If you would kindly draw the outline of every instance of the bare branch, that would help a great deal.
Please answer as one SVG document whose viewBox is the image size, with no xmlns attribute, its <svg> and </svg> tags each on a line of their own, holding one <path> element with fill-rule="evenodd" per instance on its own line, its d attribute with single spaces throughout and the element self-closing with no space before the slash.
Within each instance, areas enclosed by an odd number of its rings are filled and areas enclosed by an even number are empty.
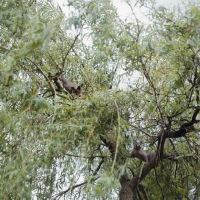
<svg viewBox="0 0 200 200">
<path fill-rule="evenodd" d="M 3 53 L 7 51 L 11 51 L 10 50 L 2 46 L 0 46 L 0 52 L 2 49 Z"/>
<path fill-rule="evenodd" d="M 37 69 L 44 77 L 49 85 L 54 95 L 56 94 L 55 88 L 54 87 L 52 83 L 48 77 L 49 76 L 46 76 L 44 72 L 42 70 L 33 60 L 28 57 L 25 58 L 30 61 Z"/>
<path fill-rule="evenodd" d="M 89 181 L 85 181 L 81 183 L 68 188 L 67 190 L 63 191 L 56 195 L 53 199 L 54 200 L 61 198 L 61 196 L 66 194 L 67 192 L 72 191 L 76 188 L 78 187 L 82 187 L 80 186 L 87 184 Z M 104 161 L 104 159 L 102 159 L 99 164 L 98 166 L 92 175 L 92 176 L 96 176 L 102 165 Z M 100 177 L 94 177 L 96 178 L 92 178 L 90 181 L 91 182 L 96 180 Z"/>
<path fill-rule="evenodd" d="M 62 65 L 63 69 L 64 68 L 66 60 L 67 57 L 74 46 L 76 41 L 78 38 L 81 32 L 81 30 L 76 36 L 74 39 L 73 43 L 71 45 L 65 55 L 62 60 L 63 60 Z"/>
<path fill-rule="evenodd" d="M 64 154 L 71 157 L 85 158 L 91 159 L 96 158 L 100 158 L 111 157 L 109 156 L 98 155 L 94 156 L 81 156 L 70 154 L 66 153 L 68 154 Z"/>
<path fill-rule="evenodd" d="M 183 155 L 177 155 L 179 156 L 175 155 L 166 155 L 162 158 L 164 159 L 168 159 L 172 161 L 176 161 L 184 158 L 193 157 L 194 155 L 194 153 L 189 153 L 191 154 Z"/>
<path fill-rule="evenodd" d="M 66 98 L 68 99 L 69 97 L 67 95 L 63 94 L 57 93 L 51 81 L 48 77 L 49 76 L 46 76 L 44 72 L 42 70 L 33 60 L 28 57 L 25 58 L 30 61 L 44 77 L 49 85 L 51 89 L 51 92 L 52 90 L 54 97 L 56 95 L 61 97 Z"/>
</svg>

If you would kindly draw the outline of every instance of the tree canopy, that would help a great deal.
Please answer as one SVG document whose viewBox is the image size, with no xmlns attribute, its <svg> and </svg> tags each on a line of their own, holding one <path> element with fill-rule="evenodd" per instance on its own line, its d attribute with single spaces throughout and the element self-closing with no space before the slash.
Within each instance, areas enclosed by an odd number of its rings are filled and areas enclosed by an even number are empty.
<svg viewBox="0 0 200 200">
<path fill-rule="evenodd" d="M 200 88 L 200 5 L 198 1 L 192 1 L 185 3 L 183 7 L 166 8 L 158 5 L 153 0 L 124 1 L 131 11 L 131 15 L 125 19 L 119 16 L 116 8 L 111 0 L 66 0 L 65 6 L 61 7 L 51 0 L 2 0 L 0 4 L 0 106 L 0 175 L 1 179 L 0 188 L 0 199 L 94 199 L 98 200 L 109 199 L 132 200 L 163 199 L 167 200 L 176 199 L 191 199 L 196 200 L 200 198 L 200 144 L 199 140 L 200 102 L 199 92 Z M 130 158 L 130 154 L 137 139 L 143 143 L 142 149 L 149 153 L 153 151 L 156 155 L 147 164 L 136 158 Z M 57 79 L 61 76 L 76 84 L 84 84 L 81 96 L 70 94 L 63 88 L 59 91 Z M 141 20 L 137 9 L 141 9 L 146 21 Z"/>
</svg>

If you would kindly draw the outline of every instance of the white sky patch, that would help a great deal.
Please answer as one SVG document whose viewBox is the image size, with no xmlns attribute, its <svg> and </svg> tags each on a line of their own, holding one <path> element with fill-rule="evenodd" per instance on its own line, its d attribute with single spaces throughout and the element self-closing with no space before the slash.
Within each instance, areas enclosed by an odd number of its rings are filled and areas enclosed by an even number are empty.
<svg viewBox="0 0 200 200">
<path fill-rule="evenodd" d="M 131 10 L 127 3 L 125 1 L 121 0 L 113 0 L 113 3 L 116 8 L 117 8 L 118 15 L 124 19 L 131 15 Z M 165 6 L 169 8 L 170 7 L 177 6 L 181 6 L 183 1 L 184 0 L 158 0 L 156 1 L 157 5 L 161 4 L 159 5 Z M 54 0 L 55 4 L 58 4 L 62 9 L 64 13 L 66 13 L 70 10 L 69 9 L 67 5 L 68 4 L 67 0 Z M 140 16 L 145 19 L 146 18 L 143 12 L 145 10 L 139 10 L 137 7 L 137 13 L 135 9 L 136 14 Z M 142 21 L 144 20 L 142 19 L 141 19 Z"/>
<path fill-rule="evenodd" d="M 167 7 L 179 6 L 180 4 L 180 6 L 183 5 L 183 0 L 157 0 L 158 4 L 160 4 Z"/>
<path fill-rule="evenodd" d="M 145 14 L 148 10 L 144 8 L 144 7 L 140 9 L 139 7 L 134 6 L 134 4 L 130 4 L 132 5 L 132 8 L 124 1 L 122 0 L 113 0 L 113 5 L 116 7 L 118 14 L 121 18 L 121 19 L 132 22 L 134 20 L 135 20 L 134 16 L 131 9 L 134 9 L 133 10 L 133 11 L 135 15 L 136 18 L 137 16 L 137 19 L 143 23 L 148 23 L 148 19 L 146 18 Z"/>
</svg>

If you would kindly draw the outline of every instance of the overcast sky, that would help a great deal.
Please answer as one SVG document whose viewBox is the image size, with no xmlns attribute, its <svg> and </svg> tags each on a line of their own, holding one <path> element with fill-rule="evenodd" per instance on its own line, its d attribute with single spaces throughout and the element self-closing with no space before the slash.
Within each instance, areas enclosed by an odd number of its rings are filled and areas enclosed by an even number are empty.
<svg viewBox="0 0 200 200">
<path fill-rule="evenodd" d="M 122 0 L 113 0 L 113 2 L 118 11 L 118 13 L 121 17 L 125 19 L 126 18 L 129 16 L 131 16 L 131 11 L 128 5 Z M 181 7 L 183 0 L 156 0 L 157 4 L 160 5 L 158 4 L 168 7 L 178 6 Z M 142 22 L 146 22 L 149 21 L 145 18 L 144 14 L 145 10 L 144 9 L 142 10 L 136 9 L 138 10 L 135 10 L 137 16 Z M 54 0 L 54 2 L 60 5 L 63 10 L 66 14 L 68 9 L 67 6 L 62 6 L 67 4 L 67 0 Z"/>
<path fill-rule="evenodd" d="M 177 5 L 181 5 L 183 1 L 184 0 L 157 0 L 157 2 L 161 4 L 166 6 Z"/>
<path fill-rule="evenodd" d="M 113 2 L 118 11 L 118 14 L 123 18 L 127 18 L 125 17 L 130 16 L 131 11 L 128 5 L 124 2 L 122 1 L 124 0 L 113 0 Z M 183 0 L 156 0 L 158 6 L 159 4 L 161 5 L 169 8 L 172 7 L 177 6 L 181 7 Z M 137 9 L 137 11 L 135 10 L 137 17 L 140 18 L 141 21 L 145 22 L 147 20 L 142 12 L 146 12 L 145 11 L 144 9 L 141 10 Z"/>
</svg>

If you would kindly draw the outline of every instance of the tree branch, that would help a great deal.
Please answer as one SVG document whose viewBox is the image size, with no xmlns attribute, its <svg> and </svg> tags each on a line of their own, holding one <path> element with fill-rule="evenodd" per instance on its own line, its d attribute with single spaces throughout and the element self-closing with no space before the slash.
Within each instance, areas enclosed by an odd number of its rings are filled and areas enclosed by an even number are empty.
<svg viewBox="0 0 200 200">
<path fill-rule="evenodd" d="M 92 178 L 88 181 L 85 181 L 81 183 L 68 188 L 67 190 L 61 192 L 54 197 L 53 200 L 59 199 L 60 197 L 70 191 L 72 191 L 76 188 L 86 184 L 90 181 L 91 182 L 96 180 L 100 177 L 95 177 L 97 178 Z M 95 176 L 97 174 L 101 167 L 104 161 L 103 157 L 98 166 L 92 175 L 93 176 Z"/>
<path fill-rule="evenodd" d="M 49 85 L 51 89 L 51 90 L 53 93 L 53 95 L 56 95 L 64 98 L 68 98 L 68 96 L 63 94 L 57 93 L 51 81 L 48 77 L 49 76 L 46 76 L 44 72 L 42 70 L 33 60 L 28 57 L 24 57 L 31 62 L 38 70 L 44 77 Z"/>
<path fill-rule="evenodd" d="M 80 156 L 66 153 L 65 155 L 72 157 L 85 158 L 92 159 L 96 158 L 100 158 L 111 157 L 109 156 L 98 155 L 94 156 Z"/>
<path fill-rule="evenodd" d="M 63 60 L 62 67 L 64 68 L 65 63 L 66 59 L 70 52 L 73 47 L 74 47 L 75 43 L 79 36 L 81 32 L 81 30 L 75 37 L 73 42 L 68 50 L 62 60 Z"/>
<path fill-rule="evenodd" d="M 197 120 L 196 118 L 200 110 L 200 108 L 199 108 L 197 109 L 196 109 L 192 117 L 191 121 L 188 122 L 181 125 L 178 131 L 170 132 L 166 132 L 168 131 L 164 132 L 167 133 L 164 135 L 168 136 L 165 138 L 174 138 L 185 137 L 186 133 L 194 130 L 194 129 L 193 125 L 199 122 L 200 120 Z"/>
<path fill-rule="evenodd" d="M 56 94 L 55 88 L 54 87 L 52 83 L 48 77 L 49 76 L 46 76 L 44 72 L 42 70 L 33 60 L 28 57 L 24 57 L 31 62 L 37 69 L 44 77 L 48 83 L 54 95 Z"/>
</svg>

